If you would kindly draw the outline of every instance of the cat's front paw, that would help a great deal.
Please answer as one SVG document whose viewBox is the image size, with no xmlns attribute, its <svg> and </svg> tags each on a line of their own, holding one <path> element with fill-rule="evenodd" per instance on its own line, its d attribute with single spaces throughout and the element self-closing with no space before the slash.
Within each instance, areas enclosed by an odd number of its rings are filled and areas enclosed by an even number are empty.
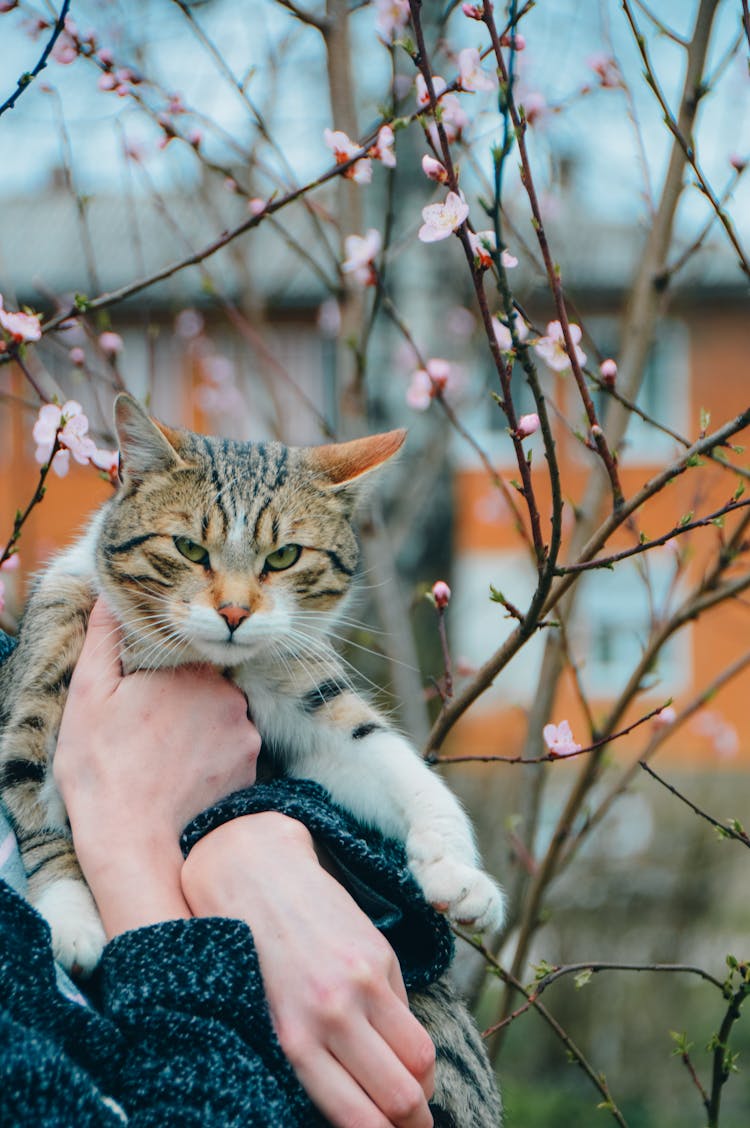
<svg viewBox="0 0 750 1128">
<path fill-rule="evenodd" d="M 81 881 L 69 878 L 63 878 L 53 882 L 36 897 L 35 906 L 48 922 L 52 933 L 52 945 L 55 958 L 68 972 L 85 977 L 91 974 L 99 960 L 106 941 L 105 933 L 94 900 L 87 886 Z"/>
<path fill-rule="evenodd" d="M 409 865 L 430 904 L 445 914 L 455 923 L 472 927 L 480 931 L 500 929 L 505 913 L 505 896 L 490 876 L 470 862 L 462 860 L 446 849 L 444 839 L 435 832 L 410 833 L 406 845 Z"/>
</svg>

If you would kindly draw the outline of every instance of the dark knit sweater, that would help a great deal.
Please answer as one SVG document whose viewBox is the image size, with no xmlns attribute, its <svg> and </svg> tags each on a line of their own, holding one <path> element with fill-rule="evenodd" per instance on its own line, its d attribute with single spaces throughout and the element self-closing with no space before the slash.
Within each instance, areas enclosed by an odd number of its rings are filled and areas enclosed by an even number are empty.
<svg viewBox="0 0 750 1128">
<path fill-rule="evenodd" d="M 220 1128 L 265 1126 L 269 1128 L 322 1128 L 325 1122 L 311 1105 L 286 1060 L 272 1028 L 251 933 L 245 923 L 226 919 L 177 920 L 123 934 L 108 944 L 91 986 L 93 1007 L 73 1001 L 58 990 L 47 924 L 8 884 L 0 880 L 0 1128 L 79 1128 L 122 1124 Z M 278 810 L 302 821 L 331 854 L 349 891 L 386 935 L 398 955 L 407 987 L 420 987 L 436 979 L 449 964 L 453 948 L 447 924 L 426 904 L 405 865 L 403 847 L 357 825 L 347 814 L 333 806 L 324 790 L 310 781 L 278 780 L 238 793 L 196 819 L 182 837 L 185 852 L 209 830 L 231 818 L 264 810 Z"/>
</svg>

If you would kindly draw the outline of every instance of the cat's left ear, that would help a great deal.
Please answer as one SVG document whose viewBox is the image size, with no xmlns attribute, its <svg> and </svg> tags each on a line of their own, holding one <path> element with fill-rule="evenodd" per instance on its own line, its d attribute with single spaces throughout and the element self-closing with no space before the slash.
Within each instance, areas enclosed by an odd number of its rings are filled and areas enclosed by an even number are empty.
<svg viewBox="0 0 750 1128">
<path fill-rule="evenodd" d="M 403 445 L 407 433 L 405 429 L 398 429 L 384 433 L 360 438 L 340 443 L 329 444 L 305 449 L 305 455 L 308 463 L 314 471 L 325 476 L 335 490 L 358 483 L 362 478 L 391 458 Z"/>
<path fill-rule="evenodd" d="M 127 393 L 121 393 L 116 397 L 114 413 L 115 430 L 119 441 L 121 475 L 123 482 L 142 482 L 149 474 L 159 471 L 174 469 L 184 464 L 178 453 L 180 442 L 179 433 L 153 420 L 139 403 Z"/>
</svg>

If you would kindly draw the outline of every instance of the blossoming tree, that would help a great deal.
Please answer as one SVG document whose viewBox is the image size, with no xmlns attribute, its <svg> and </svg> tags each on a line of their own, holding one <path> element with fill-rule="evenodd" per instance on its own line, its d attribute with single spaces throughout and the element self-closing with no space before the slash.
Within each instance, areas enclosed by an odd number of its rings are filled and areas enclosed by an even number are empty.
<svg viewBox="0 0 750 1128">
<path fill-rule="evenodd" d="M 655 790 L 669 785 L 651 764 L 658 750 L 699 716 L 708 699 L 748 673 L 750 649 L 718 662 L 683 700 L 645 698 L 659 657 L 688 626 L 740 603 L 750 584 L 742 433 L 750 422 L 746 393 L 722 419 L 691 418 L 685 430 L 642 404 L 641 391 L 675 279 L 713 245 L 729 247 L 738 284 L 750 271 L 732 201 L 746 168 L 743 155 L 725 154 L 730 180 L 717 188 L 715 160 L 705 161 L 697 111 L 750 49 L 750 16 L 743 0 L 741 24 L 724 35 L 720 0 L 698 0 L 680 32 L 636 0 L 622 0 L 620 22 L 600 25 L 604 49 L 577 64 L 586 78 L 555 100 L 529 62 L 558 8 L 569 22 L 571 6 L 522 3 L 426 5 L 417 0 L 376 0 L 372 3 L 259 0 L 251 6 L 272 22 L 266 67 L 233 69 L 229 23 L 180 0 L 171 5 L 189 43 L 189 70 L 210 73 L 242 105 L 242 125 L 212 96 L 213 114 L 173 89 L 157 56 L 104 6 L 92 31 L 72 19 L 67 0 L 51 16 L 11 1 L 0 6 L 6 22 L 18 11 L 39 55 L 0 105 L 0 128 L 42 82 L 47 98 L 73 69 L 119 114 L 122 153 L 169 223 L 176 223 L 151 174 L 178 149 L 207 193 L 240 201 L 242 217 L 174 260 L 108 291 L 98 288 L 92 250 L 87 293 L 47 293 L 30 309 L 13 300 L 9 273 L 0 304 L 0 364 L 26 382 L 5 401 L 24 421 L 40 467 L 37 486 L 0 533 L 0 568 L 18 567 L 28 515 L 45 512 L 52 474 L 95 473 L 117 482 L 117 457 L 106 427 L 94 427 L 53 357 L 62 355 L 82 387 L 105 396 L 126 385 L 124 337 L 112 328 L 126 300 L 195 267 L 215 308 L 243 339 L 261 342 L 273 382 L 290 379 L 258 321 L 248 264 L 246 300 L 223 292 L 209 265 L 226 247 L 236 252 L 273 227 L 297 264 L 317 277 L 321 335 L 334 339 L 335 429 L 346 434 L 412 413 L 417 452 L 391 493 L 390 528 L 414 526 L 413 498 L 429 507 L 432 478 L 458 444 L 469 451 L 498 523 L 509 530 L 528 579 L 522 603 L 503 574 L 480 596 L 497 641 L 470 664 L 452 654 L 461 591 L 438 574 L 421 577 L 419 611 L 410 619 L 411 594 L 377 599 L 394 691 L 403 718 L 433 763 L 475 762 L 473 771 L 525 773 L 504 819 L 478 810 L 485 836 L 511 858 L 501 876 L 511 894 L 511 916 L 502 936 L 463 939 L 482 955 L 473 981 L 502 1076 L 505 1033 L 539 1014 L 598 1092 L 599 1103 L 618 1124 L 628 1124 L 627 1108 L 572 1032 L 562 1028 L 539 997 L 560 980 L 574 975 L 578 986 L 618 963 L 586 954 L 531 965 L 556 881 L 580 867 L 583 847 L 605 828 L 641 768 Z M 630 129 L 643 183 L 645 235 L 630 270 L 615 348 L 594 316 L 589 318 L 556 255 L 572 196 L 548 169 L 574 114 L 573 147 L 585 148 L 580 122 Z M 674 552 L 670 599 L 652 611 L 623 683 L 596 697 L 588 692 L 573 637 L 587 576 L 637 563 L 643 568 L 666 545 Z M 750 965 L 730 956 L 728 978 L 695 966 L 639 962 L 634 952 L 633 971 L 700 977 L 714 986 L 712 1054 L 698 1065 L 684 1035 L 675 1044 L 710 1125 L 717 1124 L 734 1059 L 731 1039 L 750 985 Z M 243 415 L 250 390 L 239 386 L 197 311 L 183 301 L 174 310 L 177 335 L 208 378 L 199 387 L 203 416 Z M 467 748 L 466 724 L 535 647 L 521 729 L 498 728 L 489 748 Z M 325 111 L 314 137 L 294 135 L 266 93 L 281 87 Z M 394 576 L 392 538 L 377 507 L 366 531 L 368 565 L 381 585 Z M 628 469 L 628 435 L 635 425 L 669 446 L 644 482 Z M 666 38 L 682 59 L 682 89 L 666 93 L 654 47 Z M 722 818 L 690 800 L 693 813 L 740 847 L 750 845 L 740 820 Z M 643 122 L 645 95 L 664 119 L 657 169 Z M 414 629 L 430 635 L 424 672 L 397 666 L 415 652 Z M 77 200 L 82 242 L 89 247 L 85 194 L 76 188 L 68 154 L 67 187 Z M 689 476 L 694 504 L 653 506 Z M 596 99 L 620 98 L 618 116 L 598 117 Z M 692 183 L 703 204 L 676 222 Z M 554 790 L 552 825 L 542 834 L 539 811 Z M 501 998 L 482 990 L 488 968 L 505 987 Z M 592 221 L 575 239 L 596 242 L 602 224 Z M 478 406 L 493 413 L 493 428 L 475 427 Z M 311 235 L 299 239 L 293 217 L 303 211 Z M 283 68 L 286 50 L 301 51 L 291 72 Z M 728 732 L 714 719 L 710 740 Z"/>
</svg>

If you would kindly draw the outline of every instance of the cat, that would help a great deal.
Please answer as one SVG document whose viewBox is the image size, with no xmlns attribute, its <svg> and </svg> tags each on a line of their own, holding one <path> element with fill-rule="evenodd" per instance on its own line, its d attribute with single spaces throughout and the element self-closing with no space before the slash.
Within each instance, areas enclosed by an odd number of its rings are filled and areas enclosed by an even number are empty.
<svg viewBox="0 0 750 1128">
<path fill-rule="evenodd" d="M 35 581 L 3 692 L 7 722 L 0 738 L 2 798 L 17 829 L 29 881 L 29 897 L 51 925 L 55 954 L 63 965 L 89 974 L 98 961 L 105 940 L 96 907 L 76 861 L 61 799 L 55 789 L 50 766 L 68 684 L 80 650 L 93 600 L 102 593 L 122 625 L 124 671 L 208 661 L 228 670 L 248 699 L 250 713 L 263 739 L 264 754 L 288 775 L 316 780 L 354 817 L 404 842 L 409 865 L 427 900 L 454 920 L 480 929 L 499 927 L 503 916 L 503 892 L 480 867 L 471 825 L 456 798 L 407 741 L 353 687 L 329 640 L 351 587 L 360 554 L 352 522 L 361 480 L 397 453 L 406 435 L 399 430 L 346 442 L 303 448 L 215 439 L 158 423 L 129 394 L 121 393 L 115 402 L 115 425 L 121 454 L 121 486 L 96 513 L 82 538 L 54 558 Z M 489 1119 L 455 1119 L 459 1126 L 498 1124 L 498 1108 L 489 1101 Z M 489 1069 L 471 1034 L 465 1034 L 480 1071 Z"/>
</svg>

